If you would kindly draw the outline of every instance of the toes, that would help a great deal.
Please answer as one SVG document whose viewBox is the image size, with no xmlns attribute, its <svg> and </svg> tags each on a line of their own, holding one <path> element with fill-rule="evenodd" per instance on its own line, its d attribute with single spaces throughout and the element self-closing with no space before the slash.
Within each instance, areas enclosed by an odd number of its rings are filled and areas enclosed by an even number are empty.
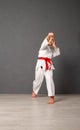
<svg viewBox="0 0 80 130">
<path fill-rule="evenodd" d="M 51 98 L 48 102 L 48 104 L 53 104 L 54 102 L 53 98 L 52 100 Z"/>
<path fill-rule="evenodd" d="M 33 91 L 32 93 L 32 97 L 35 98 L 37 96 Z"/>
</svg>

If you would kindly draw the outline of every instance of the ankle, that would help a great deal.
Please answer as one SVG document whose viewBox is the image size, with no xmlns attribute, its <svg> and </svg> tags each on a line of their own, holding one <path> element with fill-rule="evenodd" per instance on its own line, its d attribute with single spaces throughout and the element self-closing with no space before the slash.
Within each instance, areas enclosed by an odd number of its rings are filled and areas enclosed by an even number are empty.
<svg viewBox="0 0 80 130">
<path fill-rule="evenodd" d="M 51 96 L 49 97 L 54 99 L 54 96 Z"/>
</svg>

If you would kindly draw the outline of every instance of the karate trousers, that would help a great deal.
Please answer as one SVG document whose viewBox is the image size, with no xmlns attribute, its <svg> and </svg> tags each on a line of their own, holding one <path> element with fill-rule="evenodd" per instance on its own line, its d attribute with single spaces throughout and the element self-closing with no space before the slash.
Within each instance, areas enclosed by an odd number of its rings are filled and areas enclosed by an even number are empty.
<svg viewBox="0 0 80 130">
<path fill-rule="evenodd" d="M 52 69 L 50 70 L 44 70 L 41 68 L 37 68 L 39 69 L 35 70 L 35 80 L 33 82 L 33 90 L 36 95 L 37 95 L 41 87 L 44 77 L 45 77 L 46 83 L 48 94 L 48 96 L 55 96 L 55 85 L 53 79 L 53 70 Z"/>
</svg>

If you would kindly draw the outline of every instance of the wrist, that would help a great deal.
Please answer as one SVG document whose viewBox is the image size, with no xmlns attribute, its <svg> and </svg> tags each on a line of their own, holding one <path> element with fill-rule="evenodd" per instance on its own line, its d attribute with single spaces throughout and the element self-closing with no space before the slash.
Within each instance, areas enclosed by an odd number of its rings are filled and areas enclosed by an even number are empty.
<svg viewBox="0 0 80 130">
<path fill-rule="evenodd" d="M 57 46 L 56 45 L 52 45 L 54 49 L 57 49 Z"/>
</svg>

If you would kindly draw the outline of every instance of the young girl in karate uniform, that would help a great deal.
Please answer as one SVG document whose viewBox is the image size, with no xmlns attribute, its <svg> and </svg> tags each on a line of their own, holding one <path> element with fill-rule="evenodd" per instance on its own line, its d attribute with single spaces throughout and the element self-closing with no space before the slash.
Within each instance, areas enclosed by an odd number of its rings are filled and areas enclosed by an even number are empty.
<svg viewBox="0 0 80 130">
<path fill-rule="evenodd" d="M 54 37 L 54 33 L 50 32 L 43 41 L 40 48 L 38 55 L 37 64 L 36 63 L 35 74 L 35 80 L 33 82 L 33 89 L 32 96 L 34 99 L 37 95 L 41 87 L 44 77 L 45 77 L 46 81 L 47 88 L 49 99 L 48 103 L 51 104 L 55 103 L 54 102 L 55 91 L 55 87 L 53 79 L 53 70 L 55 69 L 52 63 L 51 59 L 59 55 L 60 55 L 60 49 L 56 46 Z"/>
</svg>

